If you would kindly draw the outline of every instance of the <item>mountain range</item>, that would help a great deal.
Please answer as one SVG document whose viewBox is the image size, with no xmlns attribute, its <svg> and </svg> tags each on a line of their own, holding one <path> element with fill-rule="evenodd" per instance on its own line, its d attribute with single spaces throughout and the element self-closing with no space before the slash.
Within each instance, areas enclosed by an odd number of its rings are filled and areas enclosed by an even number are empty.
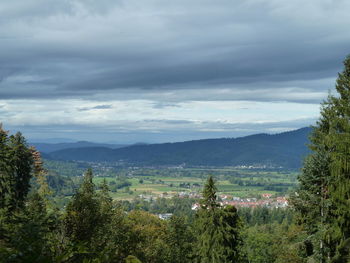
<svg viewBox="0 0 350 263">
<path fill-rule="evenodd" d="M 84 148 L 101 147 L 115 149 L 127 146 L 125 143 L 125 145 L 119 144 L 115 144 L 97 143 L 85 141 L 80 141 L 76 142 L 72 142 L 52 143 L 48 143 L 34 142 L 30 144 L 34 146 L 35 146 L 38 151 L 45 153 L 49 153 L 57 151 L 66 149 L 79 148 Z"/>
<path fill-rule="evenodd" d="M 57 160 L 69 160 L 99 162 L 111 162 L 122 161 L 128 164 L 144 166 L 151 165 L 181 165 L 183 164 L 191 166 L 226 166 L 249 165 L 263 165 L 288 168 L 297 168 L 301 167 L 303 158 L 309 153 L 307 146 L 311 128 L 302 128 L 297 130 L 275 134 L 259 134 L 236 138 L 229 138 L 209 139 L 170 143 L 132 145 L 124 147 L 109 147 L 98 145 L 83 147 L 72 147 L 49 152 L 45 157 Z"/>
</svg>

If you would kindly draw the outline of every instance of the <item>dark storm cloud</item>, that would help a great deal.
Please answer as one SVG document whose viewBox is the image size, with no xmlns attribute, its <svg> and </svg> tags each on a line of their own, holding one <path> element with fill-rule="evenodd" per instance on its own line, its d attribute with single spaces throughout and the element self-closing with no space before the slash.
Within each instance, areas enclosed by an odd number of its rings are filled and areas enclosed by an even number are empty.
<svg viewBox="0 0 350 263">
<path fill-rule="evenodd" d="M 25 1 L 14 0 L 0 2 L 0 62 L 0 98 L 45 98 L 78 97 L 106 100 L 113 98 L 143 98 L 156 93 L 155 100 L 173 96 L 172 91 L 186 93 L 195 100 L 205 99 L 202 91 L 196 94 L 195 90 L 217 90 L 221 88 L 234 91 L 247 90 L 239 99 L 260 100 L 286 100 L 319 103 L 319 96 L 311 96 L 305 99 L 303 93 L 325 92 L 333 87 L 329 80 L 320 85 L 315 84 L 335 77 L 346 54 L 350 52 L 350 35 L 346 33 L 350 25 L 348 14 L 350 4 L 346 1 L 296 1 L 284 2 L 276 0 L 220 1 L 151 1 L 108 1 L 55 1 L 51 0 Z M 216 99 L 238 99 L 233 95 L 218 93 Z M 287 95 L 299 91 L 301 96 L 289 99 Z M 255 91 L 270 89 L 270 94 Z"/>
</svg>

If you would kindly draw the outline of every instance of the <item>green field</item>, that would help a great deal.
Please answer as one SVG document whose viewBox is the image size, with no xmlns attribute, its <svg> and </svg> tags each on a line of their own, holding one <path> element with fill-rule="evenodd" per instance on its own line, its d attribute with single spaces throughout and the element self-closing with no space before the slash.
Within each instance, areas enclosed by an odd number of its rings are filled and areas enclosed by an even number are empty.
<svg viewBox="0 0 350 263">
<path fill-rule="evenodd" d="M 269 193 L 279 196 L 283 196 L 296 187 L 298 172 L 279 169 L 245 169 L 233 167 L 227 167 L 209 168 L 205 167 L 191 168 L 167 167 L 148 168 L 140 167 L 120 167 L 105 163 L 93 163 L 48 161 L 46 167 L 51 173 L 71 178 L 77 187 L 82 177 L 81 176 L 88 167 L 91 167 L 95 176 L 94 181 L 97 186 L 106 178 L 111 190 L 111 196 L 115 199 L 132 199 L 140 195 L 144 195 L 156 197 L 160 195 L 170 197 L 182 192 L 200 193 L 206 180 L 209 175 L 213 175 L 217 182 L 218 194 L 230 195 L 240 197 L 258 197 L 263 193 Z"/>
<path fill-rule="evenodd" d="M 208 169 L 202 168 L 172 169 L 168 168 L 162 169 L 150 169 L 141 168 L 137 169 L 125 169 L 110 173 L 106 176 L 100 175 L 93 180 L 97 186 L 105 179 L 112 189 L 111 196 L 115 199 L 122 199 L 129 200 L 141 195 L 157 197 L 161 195 L 164 197 L 171 197 L 181 192 L 196 193 L 200 193 L 204 183 L 208 175 L 213 175 L 217 182 L 218 194 L 230 195 L 240 197 L 257 197 L 264 193 L 269 193 L 280 196 L 286 194 L 296 186 L 297 173 L 288 171 L 269 171 L 229 168 Z M 113 190 L 113 182 L 119 182 L 120 178 L 130 185 Z"/>
</svg>

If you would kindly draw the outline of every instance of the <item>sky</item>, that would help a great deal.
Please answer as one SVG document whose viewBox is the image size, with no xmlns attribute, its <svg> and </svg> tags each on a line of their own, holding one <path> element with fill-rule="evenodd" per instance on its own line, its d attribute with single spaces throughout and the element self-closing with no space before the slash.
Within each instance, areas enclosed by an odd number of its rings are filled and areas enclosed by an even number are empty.
<svg viewBox="0 0 350 263">
<path fill-rule="evenodd" d="M 311 0 L 307 1 L 263 0 L 175 0 L 171 1 L 157 0 L 1 0 L 0 5 L 0 121 L 5 129 L 11 132 L 21 131 L 30 141 L 50 141 L 54 138 L 103 142 L 127 143 L 144 142 L 152 143 L 181 141 L 206 138 L 235 137 L 258 133 L 276 133 L 313 125 L 319 116 L 320 104 L 334 88 L 337 75 L 343 68 L 342 62 L 350 52 L 350 0 Z"/>
</svg>

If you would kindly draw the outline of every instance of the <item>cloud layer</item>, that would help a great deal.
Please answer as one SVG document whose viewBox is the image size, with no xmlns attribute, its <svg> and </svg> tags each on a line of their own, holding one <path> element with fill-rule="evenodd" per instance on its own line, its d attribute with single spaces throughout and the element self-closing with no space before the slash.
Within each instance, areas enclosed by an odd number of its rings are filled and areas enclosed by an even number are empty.
<svg viewBox="0 0 350 263">
<path fill-rule="evenodd" d="M 124 115 L 140 134 L 143 129 L 137 128 L 140 121 L 147 123 L 149 119 L 162 120 L 161 124 L 153 124 L 154 132 L 167 132 L 167 139 L 184 127 L 174 123 L 171 132 L 164 128 L 164 123 L 180 120 L 188 122 L 186 128 L 194 133 L 204 131 L 195 124 L 198 119 L 197 112 L 208 117 L 200 121 L 216 124 L 220 114 L 216 109 L 211 109 L 217 114 L 208 114 L 207 103 L 227 102 L 231 106 L 231 115 L 236 116 L 235 107 L 243 103 L 251 112 L 255 108 L 246 102 L 267 103 L 263 110 L 255 113 L 261 122 L 270 123 L 280 122 L 280 130 L 287 121 L 291 129 L 300 127 L 300 119 L 316 119 L 319 104 L 333 88 L 335 79 L 342 66 L 342 61 L 350 51 L 349 18 L 350 2 L 343 0 L 282 1 L 278 0 L 215 1 L 201 0 L 186 1 L 136 0 L 121 1 L 103 0 L 99 1 L 67 0 L 14 0 L 0 2 L 0 79 L 1 121 L 17 130 L 29 123 L 20 110 L 31 116 L 28 134 L 36 127 L 56 125 L 50 120 L 55 119 L 61 126 L 81 125 L 86 118 L 90 121 L 83 124 L 89 127 L 122 126 L 121 120 L 109 116 L 107 112 L 115 110 L 117 104 L 136 103 L 136 111 L 129 107 Z M 271 115 L 278 103 L 288 106 L 294 105 L 293 114 L 294 124 L 291 124 L 291 114 L 282 116 L 281 111 Z M 244 122 L 256 125 L 251 132 L 269 129 L 257 125 L 254 118 L 247 117 Z M 222 117 L 240 128 L 243 122 Z M 97 119 L 90 119 L 82 115 L 94 116 L 95 111 L 100 112 Z M 8 109 L 21 100 L 18 110 Z M 35 116 L 39 107 L 42 113 L 40 117 Z M 152 108 L 151 115 L 142 114 Z M 196 114 L 183 114 L 187 110 Z M 310 107 L 306 114 L 305 107 Z M 67 110 L 68 103 L 72 108 Z"/>
</svg>

